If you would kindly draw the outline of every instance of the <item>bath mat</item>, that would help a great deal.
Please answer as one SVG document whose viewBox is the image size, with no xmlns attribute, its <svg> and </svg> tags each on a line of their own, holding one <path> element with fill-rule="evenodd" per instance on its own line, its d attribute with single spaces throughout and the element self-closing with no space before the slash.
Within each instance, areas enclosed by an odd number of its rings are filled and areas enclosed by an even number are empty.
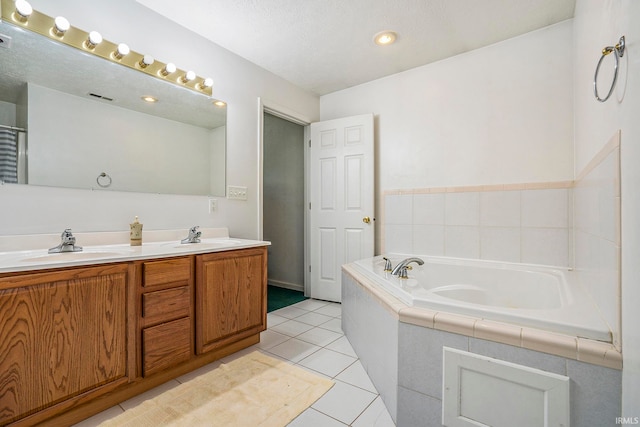
<svg viewBox="0 0 640 427">
<path fill-rule="evenodd" d="M 305 300 L 309 298 L 304 296 L 303 292 L 292 290 L 271 285 L 270 285 L 267 288 L 267 313 Z"/>
<path fill-rule="evenodd" d="M 213 426 L 238 427 L 254 426 L 269 427 L 281 427 L 286 425 L 312 404 L 333 386 L 334 382 L 284 362 L 255 351 L 249 354 L 217 368 L 192 380 L 182 384 L 152 399 L 148 400 L 116 417 L 100 424 L 101 427 L 117 426 L 144 427 L 170 426 L 175 427 Z"/>
</svg>

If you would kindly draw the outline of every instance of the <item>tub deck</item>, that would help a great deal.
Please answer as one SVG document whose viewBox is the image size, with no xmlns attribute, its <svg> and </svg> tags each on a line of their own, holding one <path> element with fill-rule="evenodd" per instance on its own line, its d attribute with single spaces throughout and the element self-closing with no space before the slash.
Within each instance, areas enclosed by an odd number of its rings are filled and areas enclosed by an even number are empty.
<svg viewBox="0 0 640 427">
<path fill-rule="evenodd" d="M 424 266 L 413 266 L 408 279 L 400 279 L 383 271 L 384 261 L 379 257 L 354 262 L 343 266 L 343 272 L 349 275 L 388 310 L 396 314 L 401 322 L 432 328 L 544 352 L 617 369 L 622 367 L 621 353 L 613 346 L 611 332 L 600 316 L 594 304 L 575 280 L 572 272 L 553 268 L 484 261 L 431 257 L 422 257 L 426 261 Z M 512 307 L 502 303 L 494 305 L 478 300 L 468 288 L 455 295 L 448 291 L 461 291 L 450 282 L 432 282 L 423 286 L 410 281 L 424 278 L 426 270 L 438 263 L 450 266 L 469 262 L 471 267 L 488 266 L 502 272 L 509 267 L 520 266 L 523 272 L 539 272 L 550 283 L 560 282 L 555 299 L 530 295 L 523 300 L 538 298 L 534 308 Z M 387 255 L 395 263 L 409 256 L 396 254 Z M 487 289 L 481 282 L 478 286 L 482 292 L 499 290 L 499 286 Z M 463 286 L 476 286 L 476 283 L 457 283 Z"/>
</svg>

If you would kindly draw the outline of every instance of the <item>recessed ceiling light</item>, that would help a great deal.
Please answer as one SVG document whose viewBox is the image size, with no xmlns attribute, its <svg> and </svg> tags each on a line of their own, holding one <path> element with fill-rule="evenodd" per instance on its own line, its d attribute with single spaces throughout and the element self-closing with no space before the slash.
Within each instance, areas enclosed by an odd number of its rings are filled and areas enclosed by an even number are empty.
<svg viewBox="0 0 640 427">
<path fill-rule="evenodd" d="M 393 44 L 397 38 L 397 34 L 395 32 L 391 31 L 382 31 L 384 32 L 377 33 L 374 37 L 374 42 L 378 45 L 383 46 Z"/>
<path fill-rule="evenodd" d="M 219 107 L 223 107 L 226 106 L 226 103 L 222 101 L 214 101 L 213 104 Z"/>
<path fill-rule="evenodd" d="M 154 103 L 158 101 L 158 99 L 152 96 L 142 96 L 141 99 L 146 102 L 150 103 Z"/>
</svg>

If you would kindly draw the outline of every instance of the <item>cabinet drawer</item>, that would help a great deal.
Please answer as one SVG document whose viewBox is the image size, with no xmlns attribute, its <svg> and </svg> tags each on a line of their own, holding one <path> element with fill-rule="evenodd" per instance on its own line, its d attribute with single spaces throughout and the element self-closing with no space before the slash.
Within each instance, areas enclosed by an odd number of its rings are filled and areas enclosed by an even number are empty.
<svg viewBox="0 0 640 427">
<path fill-rule="evenodd" d="M 191 348 L 191 318 L 184 318 L 170 322 L 147 328 L 142 331 L 143 355 L 143 372 L 145 376 L 155 373 L 190 359 L 192 353 Z"/>
<path fill-rule="evenodd" d="M 143 265 L 143 286 L 146 287 L 162 285 L 173 283 L 190 283 L 192 279 L 192 258 L 179 258 L 159 261 L 145 262 Z"/>
<path fill-rule="evenodd" d="M 178 288 L 174 288 L 158 291 L 146 293 L 142 295 L 142 310 L 143 316 L 147 325 L 155 323 L 164 322 L 183 317 L 188 317 L 191 313 L 191 307 L 190 300 L 191 298 L 189 285 Z"/>
</svg>

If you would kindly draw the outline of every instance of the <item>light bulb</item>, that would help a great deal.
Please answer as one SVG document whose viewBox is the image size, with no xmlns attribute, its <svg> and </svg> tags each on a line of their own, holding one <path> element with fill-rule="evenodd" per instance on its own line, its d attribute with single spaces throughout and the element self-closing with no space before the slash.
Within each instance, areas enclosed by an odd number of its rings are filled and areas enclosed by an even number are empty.
<svg viewBox="0 0 640 427">
<path fill-rule="evenodd" d="M 213 85 L 213 79 L 209 78 L 205 78 L 199 86 L 204 89 L 211 88 Z"/>
<path fill-rule="evenodd" d="M 187 71 L 180 79 L 180 80 L 182 83 L 186 83 L 195 79 L 196 77 L 196 73 L 190 70 L 191 71 Z"/>
<path fill-rule="evenodd" d="M 55 36 L 61 37 L 69 30 L 70 26 L 70 25 L 69 21 L 65 18 L 61 16 L 59 16 L 54 19 L 54 26 L 52 27 L 52 31 Z"/>
<path fill-rule="evenodd" d="M 158 73 L 163 76 L 168 76 L 168 75 L 173 73 L 176 71 L 176 67 L 175 64 L 171 63 L 167 63 L 163 69 Z"/>
<path fill-rule="evenodd" d="M 143 57 L 138 63 L 139 66 L 144 69 L 145 68 L 150 65 L 152 65 L 155 61 L 153 57 L 149 55 L 144 55 Z"/>
<path fill-rule="evenodd" d="M 33 9 L 31 5 L 25 0 L 15 0 L 15 6 L 16 18 L 22 22 L 26 22 L 31 14 L 33 13 Z"/>
<path fill-rule="evenodd" d="M 100 33 L 96 31 L 91 31 L 86 41 L 85 42 L 85 47 L 90 50 L 94 49 L 97 45 L 101 43 L 103 39 Z"/>
<path fill-rule="evenodd" d="M 378 45 L 382 46 L 389 45 L 395 42 L 397 35 L 395 32 L 391 31 L 385 31 L 380 33 L 379 33 L 374 36 L 374 42 Z"/>
<path fill-rule="evenodd" d="M 117 46 L 117 50 L 112 53 L 113 57 L 118 60 L 122 58 L 130 53 L 130 49 L 127 44 L 121 43 Z"/>
</svg>

